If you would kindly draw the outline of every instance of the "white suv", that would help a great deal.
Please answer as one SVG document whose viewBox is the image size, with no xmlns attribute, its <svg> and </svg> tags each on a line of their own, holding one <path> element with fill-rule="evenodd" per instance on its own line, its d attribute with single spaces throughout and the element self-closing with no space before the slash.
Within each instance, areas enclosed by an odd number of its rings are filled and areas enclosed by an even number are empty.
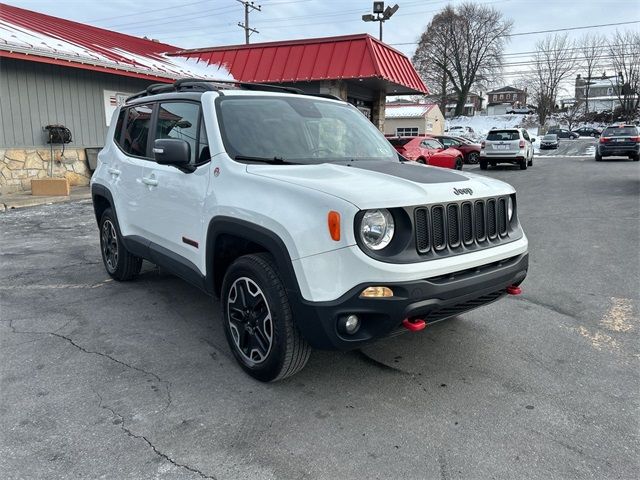
<svg viewBox="0 0 640 480">
<path fill-rule="evenodd" d="M 485 171 L 490 163 L 493 167 L 500 163 L 514 163 L 519 165 L 521 170 L 526 170 L 528 166 L 533 166 L 534 146 L 535 138 L 530 138 L 527 131 L 521 128 L 509 128 L 505 129 L 494 129 L 489 132 L 486 138 L 481 144 L 480 161 L 480 168 Z"/>
<path fill-rule="evenodd" d="M 208 293 L 221 297 L 224 327 L 231 350 L 244 370 L 261 381 L 285 378 L 304 368 L 312 347 L 343 350 L 356 348 L 399 331 L 412 331 L 498 299 L 506 293 L 517 293 L 528 269 L 527 240 L 517 220 L 515 189 L 501 181 L 404 161 L 384 137 L 356 108 L 338 99 L 268 86 L 183 80 L 171 85 L 156 85 L 132 97 L 116 112 L 91 183 L 104 266 L 115 280 L 130 280 L 138 274 L 143 258 L 164 267 Z"/>
</svg>

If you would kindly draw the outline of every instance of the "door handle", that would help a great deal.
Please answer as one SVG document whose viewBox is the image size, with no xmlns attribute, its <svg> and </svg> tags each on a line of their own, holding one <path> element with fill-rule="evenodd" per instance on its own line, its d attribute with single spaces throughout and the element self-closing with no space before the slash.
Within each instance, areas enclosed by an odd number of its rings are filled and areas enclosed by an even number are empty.
<svg viewBox="0 0 640 480">
<path fill-rule="evenodd" d="M 108 168 L 108 173 L 115 176 L 119 176 L 121 172 L 118 169 L 111 167 Z"/>
<path fill-rule="evenodd" d="M 142 182 L 150 186 L 157 186 L 158 184 L 158 180 L 154 179 L 156 178 L 148 177 L 142 177 Z"/>
</svg>

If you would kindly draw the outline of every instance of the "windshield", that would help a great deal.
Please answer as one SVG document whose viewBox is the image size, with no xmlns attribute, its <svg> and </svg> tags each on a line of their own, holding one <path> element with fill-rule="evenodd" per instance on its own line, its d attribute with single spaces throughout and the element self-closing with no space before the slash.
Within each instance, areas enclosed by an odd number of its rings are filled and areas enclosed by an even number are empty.
<svg viewBox="0 0 640 480">
<path fill-rule="evenodd" d="M 293 163 L 319 163 L 335 161 L 356 160 L 398 161 L 397 153 L 380 131 L 360 112 L 352 106 L 311 97 L 259 96 L 219 97 L 216 102 L 223 141 L 228 154 L 233 158 L 243 157 L 243 161 L 251 161 L 250 157 L 265 159 L 278 159 Z"/>
<path fill-rule="evenodd" d="M 506 141 L 519 140 L 519 132 L 511 130 L 494 130 L 489 133 L 486 140 L 493 141 Z"/>
<path fill-rule="evenodd" d="M 550 135 L 545 135 L 543 138 L 543 140 L 555 140 L 557 139 L 557 135 L 553 134 L 548 134 Z"/>
</svg>

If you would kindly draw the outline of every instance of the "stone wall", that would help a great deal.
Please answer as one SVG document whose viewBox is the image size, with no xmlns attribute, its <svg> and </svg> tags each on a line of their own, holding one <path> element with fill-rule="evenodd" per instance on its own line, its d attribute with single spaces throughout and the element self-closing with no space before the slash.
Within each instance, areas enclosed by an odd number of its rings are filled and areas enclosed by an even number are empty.
<svg viewBox="0 0 640 480">
<path fill-rule="evenodd" d="M 31 190 L 30 179 L 45 178 L 49 177 L 49 166 L 51 158 L 51 149 L 0 149 L 0 193 L 8 193 L 27 190 Z M 60 146 L 53 149 L 54 160 L 53 169 L 53 178 L 67 178 L 71 186 L 88 185 L 91 177 L 91 172 L 88 168 L 84 148 L 65 148 L 63 156 Z"/>
</svg>

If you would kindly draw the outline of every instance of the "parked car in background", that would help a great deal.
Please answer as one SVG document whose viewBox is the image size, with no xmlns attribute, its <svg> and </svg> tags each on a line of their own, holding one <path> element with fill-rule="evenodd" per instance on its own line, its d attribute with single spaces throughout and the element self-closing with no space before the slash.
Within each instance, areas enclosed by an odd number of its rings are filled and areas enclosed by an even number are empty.
<svg viewBox="0 0 640 480">
<path fill-rule="evenodd" d="M 579 136 L 588 137 L 599 137 L 601 133 L 601 131 L 595 128 L 589 127 L 580 127 L 580 128 L 573 130 L 573 132 L 578 134 Z"/>
<path fill-rule="evenodd" d="M 541 140 L 540 145 L 540 149 L 557 149 L 559 146 L 559 139 L 557 135 L 555 134 L 546 134 Z"/>
<path fill-rule="evenodd" d="M 445 149 L 439 141 L 434 138 L 421 136 L 423 137 L 393 137 L 387 138 L 398 152 L 404 157 L 422 164 L 446 168 L 461 170 L 464 162 L 462 152 L 456 149 L 450 148 Z"/>
<path fill-rule="evenodd" d="M 480 168 L 485 171 L 489 164 L 495 166 L 500 163 L 507 163 L 518 164 L 521 170 L 526 170 L 528 166 L 532 166 L 534 153 L 533 144 L 536 138 L 530 138 L 527 131 L 521 128 L 509 128 L 505 129 L 494 129 L 489 132 L 485 141 L 481 143 Z"/>
<path fill-rule="evenodd" d="M 551 127 L 547 132 L 547 134 L 555 134 L 559 137 L 557 138 L 571 139 L 575 139 L 579 138 L 580 135 L 567 129 L 558 128 L 556 127 Z"/>
<path fill-rule="evenodd" d="M 445 148 L 453 148 L 463 153 L 465 163 L 470 164 L 477 164 L 479 160 L 481 148 L 480 144 L 471 141 L 465 138 L 451 135 L 434 135 L 433 138 L 435 138 L 442 143 Z"/>
<path fill-rule="evenodd" d="M 533 114 L 534 110 L 530 108 L 526 108 L 522 107 L 524 108 L 513 108 L 506 111 L 506 114 Z"/>
<path fill-rule="evenodd" d="M 476 136 L 476 133 L 472 127 L 466 126 L 451 126 L 445 131 L 450 135 L 460 136 L 465 138 L 472 139 Z"/>
<path fill-rule="evenodd" d="M 616 125 L 607 127 L 602 133 L 596 148 L 595 161 L 602 161 L 603 157 L 614 156 L 626 156 L 635 161 L 640 161 L 640 131 L 638 127 L 634 125 Z"/>
</svg>

